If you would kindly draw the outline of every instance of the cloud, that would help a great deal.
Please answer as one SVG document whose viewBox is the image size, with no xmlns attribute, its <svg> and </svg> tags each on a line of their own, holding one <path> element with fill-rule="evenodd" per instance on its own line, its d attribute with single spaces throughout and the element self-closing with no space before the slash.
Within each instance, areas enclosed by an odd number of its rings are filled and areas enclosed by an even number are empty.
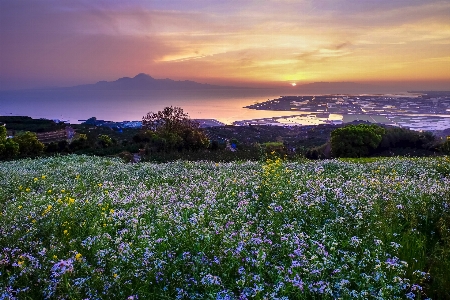
<svg viewBox="0 0 450 300">
<path fill-rule="evenodd" d="M 0 71 L 2 77 L 24 78 L 37 76 L 51 78 L 65 77 L 88 78 L 105 78 L 105 73 L 109 77 L 126 74 L 132 75 L 140 69 L 147 68 L 155 61 L 168 54 L 178 51 L 177 45 L 168 45 L 161 37 L 151 32 L 152 13 L 133 10 L 122 12 L 115 11 L 108 9 L 104 10 L 88 5 L 81 4 L 66 6 L 50 2 L 23 1 L 13 3 L 1 2 L 0 11 Z M 140 29 L 139 34 L 130 31 L 134 26 Z M 145 28 L 150 30 L 145 35 Z"/>
<path fill-rule="evenodd" d="M 144 72 L 156 77 L 168 77 L 176 79 L 207 78 L 242 78 L 276 80 L 299 77 L 313 79 L 355 76 L 382 76 L 386 70 L 394 69 L 407 75 L 413 68 L 414 62 L 421 69 L 434 58 L 445 57 L 450 50 L 450 5 L 449 1 L 389 0 L 303 0 L 231 1 L 203 0 L 187 2 L 184 0 L 148 1 L 141 0 L 123 1 L 115 0 L 105 1 L 7 0 L 0 2 L 0 78 L 43 78 L 59 80 L 108 80 Z M 448 61 L 444 60 L 438 70 L 441 77 L 450 78 Z"/>
</svg>

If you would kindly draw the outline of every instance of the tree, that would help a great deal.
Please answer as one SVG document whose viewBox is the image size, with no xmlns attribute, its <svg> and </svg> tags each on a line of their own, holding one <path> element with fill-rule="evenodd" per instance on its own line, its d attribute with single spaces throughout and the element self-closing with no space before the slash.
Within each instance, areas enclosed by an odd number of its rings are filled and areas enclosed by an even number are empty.
<svg viewBox="0 0 450 300">
<path fill-rule="evenodd" d="M 448 136 L 447 135 L 446 140 L 441 146 L 441 151 L 446 154 L 450 154 L 450 136 Z"/>
<path fill-rule="evenodd" d="M 14 157 L 18 155 L 19 151 L 19 145 L 11 139 L 7 139 L 7 131 L 5 126 L 1 125 L 0 126 L 0 159 L 9 159 Z"/>
<path fill-rule="evenodd" d="M 89 146 L 88 139 L 86 134 L 79 134 L 76 139 L 75 139 L 71 142 L 69 146 L 71 150 L 75 151 L 88 148 Z"/>
<path fill-rule="evenodd" d="M 6 141 L 7 137 L 7 131 L 5 126 L 4 125 L 0 125 L 0 143 L 4 143 Z"/>
<path fill-rule="evenodd" d="M 7 136 L 7 131 L 5 126 L 4 125 L 0 125 L 0 143 L 4 142 L 5 140 L 6 142 Z"/>
<path fill-rule="evenodd" d="M 337 157 L 364 157 L 369 155 L 371 151 L 377 148 L 380 143 L 385 132 L 385 129 L 376 125 L 358 124 L 360 125 L 349 125 L 336 129 L 331 132 L 331 147 L 333 155 Z"/>
<path fill-rule="evenodd" d="M 98 141 L 101 146 L 101 147 L 106 148 L 112 145 L 113 143 L 112 139 L 107 135 L 103 135 L 105 134 L 98 136 Z"/>
<path fill-rule="evenodd" d="M 414 149 L 421 149 L 430 150 L 435 144 L 435 138 L 433 134 L 429 132 L 420 132 L 412 130 L 406 128 L 394 127 L 386 128 L 385 133 L 382 137 L 382 139 L 378 147 L 379 152 L 388 150 L 390 151 L 392 150 L 409 148 Z"/>
<path fill-rule="evenodd" d="M 144 132 L 147 130 L 153 132 L 153 135 L 146 134 L 147 136 L 151 136 L 151 141 L 159 150 L 170 151 L 177 149 L 179 150 L 183 149 L 196 150 L 209 147 L 209 140 L 202 130 L 199 128 L 199 124 L 189 118 L 188 114 L 184 112 L 182 108 L 170 106 L 163 109 L 163 110 L 156 113 L 151 112 L 142 118 L 142 124 Z"/>
<path fill-rule="evenodd" d="M 20 134 L 13 138 L 13 139 L 19 146 L 20 155 L 25 156 L 36 156 L 41 155 L 45 147 L 43 143 L 38 140 L 36 134 L 28 131 Z"/>
</svg>

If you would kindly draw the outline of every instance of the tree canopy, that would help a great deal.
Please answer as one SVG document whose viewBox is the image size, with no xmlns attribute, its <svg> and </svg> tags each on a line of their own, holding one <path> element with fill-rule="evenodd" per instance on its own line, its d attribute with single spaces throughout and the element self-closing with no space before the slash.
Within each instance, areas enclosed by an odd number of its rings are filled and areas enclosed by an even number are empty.
<svg viewBox="0 0 450 300">
<path fill-rule="evenodd" d="M 8 159 L 13 158 L 18 155 L 19 151 L 19 145 L 11 139 L 7 139 L 7 131 L 5 126 L 1 125 L 0 126 L 0 159 Z"/>
<path fill-rule="evenodd" d="M 39 141 L 35 133 L 27 131 L 28 132 L 21 133 L 14 137 L 13 139 L 19 146 L 20 155 L 25 156 L 37 156 L 43 153 L 44 148 L 45 148 L 44 144 Z"/>
<path fill-rule="evenodd" d="M 178 150 L 184 149 L 195 150 L 208 147 L 209 143 L 209 140 L 202 130 L 199 128 L 199 124 L 189 118 L 188 114 L 184 112 L 182 108 L 169 106 L 171 107 L 166 107 L 161 111 L 155 112 L 157 113 L 149 112 L 142 120 L 143 131 L 151 131 L 145 135 L 150 137 L 152 144 L 160 150 L 169 151 L 177 149 Z"/>
<path fill-rule="evenodd" d="M 368 156 L 370 152 L 376 149 L 380 143 L 385 132 L 385 129 L 379 126 L 373 124 L 369 125 L 365 124 L 360 124 L 356 125 L 349 125 L 336 129 L 331 132 L 331 147 L 333 155 L 337 157 L 361 157 Z"/>
</svg>

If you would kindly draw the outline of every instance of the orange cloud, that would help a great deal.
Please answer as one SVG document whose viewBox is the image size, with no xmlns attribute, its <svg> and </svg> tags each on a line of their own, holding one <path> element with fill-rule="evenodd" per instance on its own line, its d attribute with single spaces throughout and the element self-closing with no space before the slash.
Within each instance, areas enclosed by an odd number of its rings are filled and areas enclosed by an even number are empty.
<svg viewBox="0 0 450 300">
<path fill-rule="evenodd" d="M 61 84 L 113 79 L 145 72 L 157 78 L 194 79 L 204 82 L 282 82 L 397 80 L 450 80 L 450 4 L 446 1 L 426 1 L 410 0 L 396 1 L 380 0 L 375 3 L 356 0 L 248 1 L 226 1 L 202 0 L 188 5 L 183 1 L 152 2 L 130 1 L 126 3 L 113 1 L 101 4 L 82 4 L 76 2 L 42 1 L 0 2 L 0 78 L 16 78 L 20 80 L 40 80 L 49 85 L 52 81 Z"/>
</svg>

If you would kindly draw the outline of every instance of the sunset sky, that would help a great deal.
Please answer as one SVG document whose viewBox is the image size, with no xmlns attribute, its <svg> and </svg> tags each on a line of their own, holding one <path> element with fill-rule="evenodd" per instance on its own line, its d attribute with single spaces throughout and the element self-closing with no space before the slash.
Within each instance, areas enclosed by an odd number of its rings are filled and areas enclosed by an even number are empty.
<svg viewBox="0 0 450 300">
<path fill-rule="evenodd" d="M 193 80 L 204 83 L 249 86 L 282 86 L 294 83 L 301 84 L 321 81 L 340 82 L 344 81 L 409 84 L 416 86 L 450 90 L 450 1 L 424 0 L 181 0 L 116 0 L 100 1 L 0 0 L 0 90 L 47 86 L 64 86 L 89 83 L 145 73 L 155 78 L 169 78 L 177 80 Z"/>
</svg>

